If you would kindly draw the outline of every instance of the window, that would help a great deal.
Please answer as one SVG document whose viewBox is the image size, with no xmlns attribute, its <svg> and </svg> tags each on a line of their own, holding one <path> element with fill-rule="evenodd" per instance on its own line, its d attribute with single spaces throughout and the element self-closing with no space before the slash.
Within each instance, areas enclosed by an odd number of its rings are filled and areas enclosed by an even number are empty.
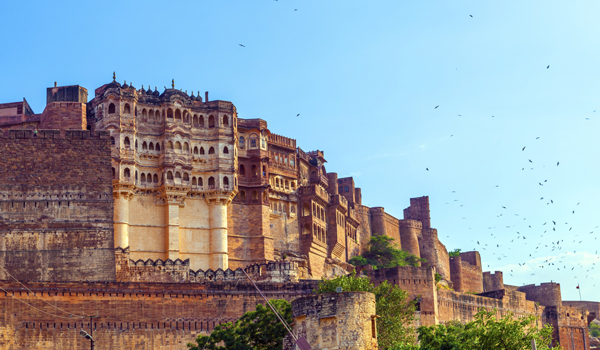
<svg viewBox="0 0 600 350">
<path fill-rule="evenodd" d="M 189 115 L 187 111 L 184 111 L 183 116 L 183 122 L 185 123 L 189 123 Z"/>
<path fill-rule="evenodd" d="M 112 103 L 111 102 L 108 109 L 108 113 L 110 114 L 114 114 L 116 110 L 115 105 Z"/>
<path fill-rule="evenodd" d="M 198 148 L 199 147 L 195 146 L 193 152 L 193 154 L 198 155 L 199 153 Z"/>
<path fill-rule="evenodd" d="M 252 200 L 257 200 L 258 198 L 258 194 L 256 190 L 253 190 L 252 193 Z"/>
<path fill-rule="evenodd" d="M 181 143 L 177 141 L 175 144 L 175 150 L 180 152 L 182 148 Z"/>
<path fill-rule="evenodd" d="M 185 142 L 183 146 L 183 150 L 185 153 L 189 153 L 189 146 L 187 142 Z"/>
<path fill-rule="evenodd" d="M 183 181 L 189 181 L 189 177 L 188 173 L 184 173 L 183 176 Z"/>
<path fill-rule="evenodd" d="M 128 177 L 126 178 L 130 177 L 130 170 L 127 168 L 125 168 L 124 171 L 124 177 Z"/>
<path fill-rule="evenodd" d="M 200 176 L 198 179 L 198 186 L 203 186 L 203 180 Z"/>
<path fill-rule="evenodd" d="M 173 173 L 170 171 L 168 171 L 167 176 L 167 180 L 173 180 Z"/>
<path fill-rule="evenodd" d="M 345 186 L 344 189 L 345 192 L 348 192 L 349 191 L 349 187 L 347 186 Z"/>
<path fill-rule="evenodd" d="M 198 116 L 196 115 L 194 115 L 192 119 L 192 123 L 194 127 L 197 127 L 198 125 Z"/>
<path fill-rule="evenodd" d="M 150 123 L 154 123 L 154 111 L 152 110 L 150 110 L 148 114 L 148 119 Z"/>
<path fill-rule="evenodd" d="M 170 107 L 167 111 L 167 119 L 173 119 L 173 112 L 171 108 Z"/>
<path fill-rule="evenodd" d="M 147 143 L 144 141 L 142 145 L 142 149 L 145 150 L 149 149 L 148 148 Z"/>
<path fill-rule="evenodd" d="M 135 148 L 137 151 L 138 147 L 138 142 L 136 139 L 135 144 Z"/>
<path fill-rule="evenodd" d="M 210 155 L 211 154 L 215 154 L 215 152 L 214 147 L 210 147 L 208 154 Z"/>
<path fill-rule="evenodd" d="M 153 182 L 156 183 L 158 183 L 158 178 L 157 174 L 154 174 L 153 178 Z"/>
<path fill-rule="evenodd" d="M 215 117 L 212 115 L 210 115 L 208 121 L 208 127 L 210 128 L 214 128 L 215 126 Z"/>
<path fill-rule="evenodd" d="M 228 116 L 226 115 L 224 116 L 223 117 L 223 124 L 224 126 L 228 126 L 229 124 L 228 120 Z"/>
<path fill-rule="evenodd" d="M 175 119 L 179 121 L 181 121 L 182 117 L 181 116 L 181 112 L 178 108 L 175 112 Z"/>
<path fill-rule="evenodd" d="M 111 145 L 115 145 L 115 138 L 113 137 L 111 137 Z"/>
<path fill-rule="evenodd" d="M 303 206 L 303 216 L 310 216 L 311 211 L 310 210 L 310 205 L 309 203 L 305 203 Z"/>
<path fill-rule="evenodd" d="M 125 137 L 124 142 L 125 147 L 130 147 L 130 141 L 128 137 Z"/>
<path fill-rule="evenodd" d="M 142 121 L 146 122 L 147 120 L 147 113 L 146 109 L 143 109 L 142 112 Z"/>
<path fill-rule="evenodd" d="M 243 164 L 241 164 L 239 168 L 239 174 L 245 176 L 245 168 Z"/>
<path fill-rule="evenodd" d="M 175 178 L 177 179 L 181 179 L 181 177 L 182 177 L 180 172 L 176 172 L 175 174 Z"/>
<path fill-rule="evenodd" d="M 214 188 L 215 186 L 215 181 L 214 177 L 210 176 L 208 180 L 208 184 L 209 188 Z"/>
<path fill-rule="evenodd" d="M 204 116 L 202 115 L 200 115 L 199 120 L 199 124 L 201 128 L 204 128 L 205 126 Z"/>
<path fill-rule="evenodd" d="M 152 151 L 154 151 L 154 144 L 151 142 L 150 141 L 148 149 Z"/>
<path fill-rule="evenodd" d="M 266 166 L 263 165 L 262 170 L 262 176 L 266 176 Z"/>
<path fill-rule="evenodd" d="M 250 148 L 253 149 L 258 147 L 258 142 L 257 144 L 258 136 L 257 134 L 251 134 L 250 137 Z"/>
<path fill-rule="evenodd" d="M 196 177 L 192 177 L 192 186 L 197 186 L 197 181 Z"/>
<path fill-rule="evenodd" d="M 129 104 L 126 103 L 124 106 L 124 114 L 130 114 L 131 112 L 131 110 Z"/>
<path fill-rule="evenodd" d="M 205 153 L 205 151 L 203 147 L 201 147 L 200 150 L 200 155 L 204 155 Z"/>
<path fill-rule="evenodd" d="M 172 150 L 173 148 L 173 144 L 170 140 L 167 144 L 167 148 L 168 150 Z"/>
<path fill-rule="evenodd" d="M 244 149 L 245 147 L 245 138 L 242 136 L 240 136 L 239 141 L 240 149 Z"/>
<path fill-rule="evenodd" d="M 223 150 L 223 152 L 224 154 L 228 154 L 229 152 L 228 147 L 225 146 Z"/>
<path fill-rule="evenodd" d="M 141 182 L 146 182 L 146 177 L 144 173 L 142 173 L 140 179 Z"/>
<path fill-rule="evenodd" d="M 229 180 L 227 176 L 226 175 L 223 179 L 223 185 L 226 187 L 230 186 L 229 185 Z"/>
<path fill-rule="evenodd" d="M 156 151 L 160 151 L 160 145 L 158 142 L 156 145 Z"/>
<path fill-rule="evenodd" d="M 115 169 L 113 166 L 112 171 L 113 180 L 115 177 Z"/>
<path fill-rule="evenodd" d="M 241 200 L 245 200 L 246 198 L 246 194 L 244 190 L 243 189 L 240 193 L 240 198 Z"/>
<path fill-rule="evenodd" d="M 257 168 L 256 165 L 252 165 L 251 169 L 252 173 L 252 176 L 258 176 Z"/>
</svg>

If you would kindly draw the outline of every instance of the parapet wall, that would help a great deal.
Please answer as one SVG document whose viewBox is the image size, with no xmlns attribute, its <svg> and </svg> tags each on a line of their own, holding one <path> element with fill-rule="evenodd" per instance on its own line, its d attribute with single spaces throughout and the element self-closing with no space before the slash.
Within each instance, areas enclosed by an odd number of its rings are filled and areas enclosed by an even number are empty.
<svg viewBox="0 0 600 350">
<path fill-rule="evenodd" d="M 93 280 L 114 281 L 116 277 L 114 261 L 113 210 L 112 181 L 109 138 L 106 133 L 90 135 L 89 131 L 40 130 L 36 133 L 31 130 L 10 130 L 0 134 L 0 152 L 3 164 L 0 168 L 0 264 L 19 280 L 40 281 Z M 0 268 L 0 279 L 11 279 Z"/>
<path fill-rule="evenodd" d="M 526 293 L 526 299 L 532 301 L 537 302 L 541 305 L 546 306 L 562 306 L 562 300 L 561 295 L 560 284 L 550 282 L 552 283 L 542 283 L 539 285 L 534 285 L 534 284 L 522 286 L 516 290 Z"/>
<path fill-rule="evenodd" d="M 83 349 L 89 347 L 89 341 L 77 335 L 80 329 L 90 330 L 89 318 L 82 318 L 77 315 L 94 316 L 93 324 L 97 350 L 120 349 L 145 350 L 187 350 L 186 344 L 193 341 L 199 333 L 205 334 L 221 323 L 237 320 L 244 313 L 255 309 L 256 305 L 264 302 L 251 284 L 244 281 L 229 282 L 224 281 L 211 283 L 108 283 L 104 282 L 88 283 L 26 283 L 27 287 L 36 294 L 30 293 L 17 283 L 1 283 L 0 301 L 3 311 L 0 317 L 0 348 L 19 350 L 32 349 L 48 350 L 61 349 Z M 316 281 L 299 283 L 261 283 L 261 289 L 267 298 L 292 300 L 311 293 L 316 287 Z M 59 310 L 48 304 L 56 306 Z"/>
<path fill-rule="evenodd" d="M 503 275 L 502 271 L 497 271 L 493 274 L 488 271 L 483 273 L 483 286 L 484 292 L 488 292 L 492 291 L 505 289 L 505 286 L 503 282 Z"/>
</svg>

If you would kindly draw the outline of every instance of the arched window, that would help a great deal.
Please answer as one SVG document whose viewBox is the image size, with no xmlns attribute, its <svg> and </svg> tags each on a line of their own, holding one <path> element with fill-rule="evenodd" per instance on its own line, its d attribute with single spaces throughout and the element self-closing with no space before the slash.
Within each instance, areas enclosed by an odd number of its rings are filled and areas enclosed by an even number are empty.
<svg viewBox="0 0 600 350">
<path fill-rule="evenodd" d="M 276 178 L 275 181 L 275 187 L 278 188 L 279 186 L 279 178 Z"/>
<path fill-rule="evenodd" d="M 169 180 L 173 180 L 173 173 L 170 171 L 168 171 L 167 174 L 167 179 Z"/>
<path fill-rule="evenodd" d="M 211 155 L 209 154 L 214 154 L 215 152 L 214 147 L 210 147 L 208 154 Z"/>
<path fill-rule="evenodd" d="M 181 151 L 182 147 L 180 142 L 178 140 L 175 144 L 175 150 L 177 151 Z"/>
<path fill-rule="evenodd" d="M 282 213 L 283 213 L 283 210 L 282 203 L 279 203 L 279 212 Z"/>
<path fill-rule="evenodd" d="M 135 148 L 137 151 L 138 147 L 138 142 L 139 141 L 135 140 Z"/>
<path fill-rule="evenodd" d="M 183 181 L 189 181 L 189 177 L 188 173 L 184 173 L 183 176 Z"/>
<path fill-rule="evenodd" d="M 150 141 L 148 149 L 151 151 L 154 151 L 154 144 L 151 142 Z"/>
<path fill-rule="evenodd" d="M 111 102 L 108 109 L 108 113 L 110 114 L 114 114 L 116 110 L 116 108 L 114 104 L 112 103 Z"/>
<path fill-rule="evenodd" d="M 285 180 L 285 188 L 288 189 L 289 189 L 289 184 L 288 180 Z"/>
<path fill-rule="evenodd" d="M 204 116 L 202 115 L 200 115 L 199 118 L 199 126 L 202 128 L 206 127 L 205 126 Z"/>
<path fill-rule="evenodd" d="M 291 181 L 291 190 L 295 190 L 295 181 Z"/>
<path fill-rule="evenodd" d="M 196 177 L 192 177 L 192 186 L 197 186 L 197 181 Z"/>
<path fill-rule="evenodd" d="M 124 142 L 125 147 L 130 147 L 130 141 L 128 137 L 125 137 Z"/>
<path fill-rule="evenodd" d="M 228 147 L 225 146 L 223 150 L 223 152 L 224 154 L 228 154 L 229 152 Z"/>
<path fill-rule="evenodd" d="M 212 115 L 210 115 L 208 121 L 208 127 L 210 128 L 214 128 L 215 126 L 215 117 Z"/>
<path fill-rule="evenodd" d="M 180 172 L 176 172 L 175 174 L 175 178 L 177 179 L 181 179 L 181 177 L 182 177 Z"/>
<path fill-rule="evenodd" d="M 228 117 L 229 116 L 225 115 L 223 117 L 223 124 L 224 126 L 228 126 L 229 124 Z"/>
<path fill-rule="evenodd" d="M 147 112 L 145 108 L 142 111 L 141 117 L 142 115 L 142 121 L 146 122 L 147 120 Z"/>
<path fill-rule="evenodd" d="M 167 144 L 167 148 L 168 150 L 172 150 L 173 148 L 173 144 L 170 140 Z"/>
<path fill-rule="evenodd" d="M 201 147 L 200 150 L 200 155 L 204 155 L 205 153 L 205 151 L 203 147 Z"/>
<path fill-rule="evenodd" d="M 112 167 L 112 176 L 114 180 L 116 173 L 115 174 L 115 169 L 116 168 Z"/>
<path fill-rule="evenodd" d="M 189 113 L 186 111 L 184 111 L 183 116 L 183 122 L 185 123 L 189 123 Z"/>
<path fill-rule="evenodd" d="M 115 145 L 115 138 L 113 137 L 111 137 L 111 145 Z"/>
<path fill-rule="evenodd" d="M 150 123 L 154 123 L 154 111 L 152 110 L 150 110 L 148 114 L 148 119 Z"/>
<path fill-rule="evenodd" d="M 240 193 L 240 198 L 241 200 L 245 200 L 246 198 L 246 193 L 243 189 Z"/>
<path fill-rule="evenodd" d="M 170 107 L 167 111 L 167 119 L 172 119 L 173 117 L 173 112 L 171 108 Z"/>
<path fill-rule="evenodd" d="M 262 167 L 262 176 L 266 176 L 266 167 L 264 164 Z"/>
<path fill-rule="evenodd" d="M 229 180 L 227 176 L 226 175 L 223 179 L 223 185 L 227 188 L 229 185 Z"/>
<path fill-rule="evenodd" d="M 242 163 L 239 168 L 239 174 L 245 176 L 245 167 Z"/>
<path fill-rule="evenodd" d="M 296 207 L 293 203 L 290 208 L 291 213 L 294 214 L 296 213 Z"/>
<path fill-rule="evenodd" d="M 181 112 L 178 108 L 175 112 L 175 119 L 181 121 L 182 118 L 181 113 Z"/>
<path fill-rule="evenodd" d="M 198 186 L 203 186 L 203 180 L 200 176 L 198 179 Z"/>
<path fill-rule="evenodd" d="M 156 183 L 158 183 L 158 178 L 157 174 L 154 174 L 153 178 L 153 182 Z"/>
<path fill-rule="evenodd" d="M 303 216 L 310 216 L 310 205 L 309 203 L 305 203 L 303 206 Z"/>
<path fill-rule="evenodd" d="M 148 148 L 147 143 L 144 141 L 142 145 L 142 149 L 145 150 L 149 149 Z"/>
<path fill-rule="evenodd" d="M 244 149 L 245 147 L 245 139 L 242 135 L 241 137 L 240 135 L 239 142 L 240 149 Z"/>
<path fill-rule="evenodd" d="M 305 223 L 307 224 L 304 224 L 303 228 L 302 233 L 306 235 L 310 234 L 311 232 L 310 224 L 309 223 Z"/>
<path fill-rule="evenodd" d="M 215 187 L 215 181 L 214 177 L 210 176 L 208 180 L 208 185 L 210 189 L 211 187 L 211 189 Z"/>
<path fill-rule="evenodd" d="M 124 171 L 124 177 L 128 177 L 126 178 L 130 177 L 130 172 L 129 168 L 125 168 Z"/>
<path fill-rule="evenodd" d="M 251 134 L 250 137 L 250 146 L 248 146 L 252 149 L 258 148 L 258 135 L 256 134 Z"/>
<path fill-rule="evenodd" d="M 156 145 L 156 151 L 160 151 L 160 145 L 158 142 Z"/>
<path fill-rule="evenodd" d="M 252 200 L 257 200 L 258 198 L 258 194 L 256 190 L 253 190 L 252 193 Z"/>
<path fill-rule="evenodd" d="M 193 150 L 193 154 L 198 155 L 199 153 L 198 148 L 196 145 Z"/>
<path fill-rule="evenodd" d="M 263 193 L 263 198 L 266 203 L 267 200 L 267 190 L 264 190 Z"/>
<path fill-rule="evenodd" d="M 130 107 L 128 103 L 127 102 L 124 106 L 124 110 L 123 108 L 124 114 L 130 114 L 131 112 L 131 111 Z"/>
<path fill-rule="evenodd" d="M 185 143 L 184 141 L 183 150 L 185 153 L 189 153 L 189 145 L 186 141 Z"/>
<path fill-rule="evenodd" d="M 192 123 L 194 127 L 197 127 L 198 125 L 198 116 L 196 115 L 194 115 L 192 119 Z"/>
<path fill-rule="evenodd" d="M 252 177 L 253 176 L 258 176 L 257 168 L 256 165 L 252 165 L 251 170 Z"/>
<path fill-rule="evenodd" d="M 137 183 L 138 177 L 138 173 L 136 169 L 135 174 L 135 180 Z"/>
<path fill-rule="evenodd" d="M 164 113 L 163 111 L 162 117 L 161 119 L 161 114 L 160 110 L 157 110 L 155 113 L 155 119 L 157 123 L 161 122 L 164 118 Z"/>
<path fill-rule="evenodd" d="M 142 182 L 146 182 L 146 177 L 144 173 L 142 173 L 141 176 L 140 181 Z"/>
</svg>

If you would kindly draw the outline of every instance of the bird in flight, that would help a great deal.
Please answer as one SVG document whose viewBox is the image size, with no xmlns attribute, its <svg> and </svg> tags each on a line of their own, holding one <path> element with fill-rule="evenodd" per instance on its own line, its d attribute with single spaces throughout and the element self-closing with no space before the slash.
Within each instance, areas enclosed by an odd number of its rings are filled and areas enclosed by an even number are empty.
<svg viewBox="0 0 600 350">
<path fill-rule="evenodd" d="M 239 46 L 244 47 L 246 46 L 242 44 L 238 44 L 240 45 Z"/>
<path fill-rule="evenodd" d="M 557 162 L 557 166 L 559 166 L 559 162 Z"/>
<path fill-rule="evenodd" d="M 522 151 L 524 151 L 526 147 L 526 146 L 522 148 Z"/>
<path fill-rule="evenodd" d="M 545 68 L 549 69 L 550 66 L 549 65 Z"/>
<path fill-rule="evenodd" d="M 298 113 L 296 117 L 297 117 L 301 114 Z"/>
<path fill-rule="evenodd" d="M 473 15 L 468 15 L 472 18 L 473 18 Z"/>
<path fill-rule="evenodd" d="M 438 105 L 433 108 L 436 109 L 440 106 Z"/>
<path fill-rule="evenodd" d="M 428 167 L 427 169 L 426 167 L 426 171 L 429 171 Z"/>
</svg>

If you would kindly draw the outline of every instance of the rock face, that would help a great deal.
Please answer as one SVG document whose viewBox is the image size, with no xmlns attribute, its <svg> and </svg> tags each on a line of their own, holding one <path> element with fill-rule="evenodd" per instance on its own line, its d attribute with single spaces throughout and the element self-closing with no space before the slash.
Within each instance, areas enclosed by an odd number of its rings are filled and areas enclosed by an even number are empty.
<svg viewBox="0 0 600 350">
<path fill-rule="evenodd" d="M 292 302 L 292 306 L 294 321 L 294 333 L 305 338 L 314 350 L 326 350 L 330 349 L 349 350 L 378 350 L 376 329 L 375 298 L 374 294 L 366 292 L 342 292 L 336 293 L 317 294 L 299 298 Z"/>
</svg>

